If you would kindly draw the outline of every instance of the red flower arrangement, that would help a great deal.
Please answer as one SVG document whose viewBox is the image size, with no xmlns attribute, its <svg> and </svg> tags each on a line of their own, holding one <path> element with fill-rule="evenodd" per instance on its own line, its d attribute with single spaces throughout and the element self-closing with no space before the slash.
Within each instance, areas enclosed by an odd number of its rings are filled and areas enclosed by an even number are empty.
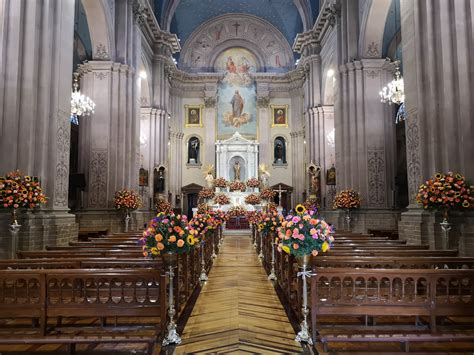
<svg viewBox="0 0 474 355">
<path fill-rule="evenodd" d="M 172 213 L 172 209 L 171 204 L 167 201 L 163 199 L 159 198 L 156 202 L 155 207 L 155 211 L 156 209 L 157 213 L 162 213 L 167 214 L 167 215 Z"/>
<path fill-rule="evenodd" d="M 343 209 L 347 210 L 352 209 L 356 209 L 360 208 L 361 200 L 359 193 L 351 189 L 346 189 L 348 190 L 343 190 L 338 193 L 335 197 L 333 204 L 333 208 L 336 209 Z"/>
<path fill-rule="evenodd" d="M 133 190 L 123 189 L 115 192 L 114 202 L 115 208 L 120 209 L 135 210 L 139 208 L 142 204 L 140 196 Z"/>
<path fill-rule="evenodd" d="M 250 188 L 258 188 L 260 185 L 260 181 L 256 178 L 250 178 L 246 183 L 246 185 Z"/>
<path fill-rule="evenodd" d="M 220 177 L 214 180 L 214 186 L 220 188 L 226 188 L 228 183 L 226 179 L 222 177 Z"/>
<path fill-rule="evenodd" d="M 188 253 L 199 240 L 193 235 L 187 231 L 187 219 L 185 215 L 180 215 L 160 213 L 148 223 L 148 227 L 144 232 L 142 237 L 140 240 L 144 256 L 150 256 L 153 258 L 161 254 L 170 253 L 181 254 Z"/>
<path fill-rule="evenodd" d="M 230 192 L 231 191 L 239 191 L 239 190 L 244 192 L 246 189 L 246 187 L 244 183 L 240 181 L 236 180 L 233 180 L 229 185 Z"/>
<path fill-rule="evenodd" d="M 257 205 L 261 203 L 261 199 L 259 195 L 259 194 L 252 193 L 254 194 L 250 194 L 245 197 L 245 203 L 251 205 Z"/>
<path fill-rule="evenodd" d="M 216 229 L 218 225 L 213 215 L 209 213 L 198 213 L 189 221 L 188 226 L 191 235 L 204 237 L 209 231 Z"/>
<path fill-rule="evenodd" d="M 473 208 L 474 204 L 474 186 L 468 186 L 464 176 L 458 173 L 448 172 L 447 174 L 437 173 L 420 186 L 416 199 L 417 202 L 426 209 L 442 209 L 461 208 L 466 209 Z"/>
<path fill-rule="evenodd" d="M 261 199 L 267 200 L 271 200 L 276 196 L 276 192 L 272 189 L 270 188 L 266 188 L 262 190 L 260 194 Z"/>
<path fill-rule="evenodd" d="M 198 197 L 201 199 L 213 199 L 215 195 L 215 193 L 213 189 L 209 188 L 204 188 L 199 192 Z"/>
<path fill-rule="evenodd" d="M 198 208 L 197 213 L 201 214 L 206 213 L 210 210 L 210 208 L 208 204 L 206 203 L 202 203 L 198 205 Z"/>
<path fill-rule="evenodd" d="M 260 216 L 260 219 L 257 224 L 258 231 L 262 233 L 265 237 L 266 236 L 271 232 L 275 232 L 281 226 L 282 218 L 276 211 L 270 211 Z"/>
<path fill-rule="evenodd" d="M 46 203 L 47 199 L 42 190 L 41 184 L 36 177 L 22 175 L 24 174 L 17 170 L 9 173 L 5 176 L 0 177 L 0 207 L 17 209 L 18 208 L 34 208 Z"/>
<path fill-rule="evenodd" d="M 226 205 L 230 203 L 230 199 L 226 194 L 220 193 L 222 194 L 217 194 L 214 198 L 214 203 L 220 205 Z"/>
<path fill-rule="evenodd" d="M 245 217 L 246 215 L 246 210 L 243 208 L 239 206 L 234 206 L 227 211 L 227 217 L 230 218 Z"/>
</svg>

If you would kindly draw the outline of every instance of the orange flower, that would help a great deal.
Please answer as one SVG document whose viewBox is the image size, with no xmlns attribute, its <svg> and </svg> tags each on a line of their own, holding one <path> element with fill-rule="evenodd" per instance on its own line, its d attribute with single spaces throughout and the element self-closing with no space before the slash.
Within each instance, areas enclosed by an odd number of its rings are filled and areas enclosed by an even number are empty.
<svg viewBox="0 0 474 355">
<path fill-rule="evenodd" d="M 168 241 L 174 243 L 172 242 L 176 242 L 176 236 L 172 235 L 171 235 L 168 240 Z"/>
<path fill-rule="evenodd" d="M 177 241 L 177 246 L 180 247 L 180 248 L 184 246 L 184 240 L 180 239 Z"/>
<path fill-rule="evenodd" d="M 293 249 L 295 250 L 299 249 L 299 245 L 297 243 L 293 243 Z"/>
<path fill-rule="evenodd" d="M 158 244 L 157 242 L 157 249 L 161 251 L 162 250 L 165 248 L 164 244 L 159 242 Z"/>
<path fill-rule="evenodd" d="M 163 240 L 163 236 L 161 234 L 157 234 L 156 236 L 155 234 L 155 239 L 158 243 L 159 242 Z"/>
</svg>

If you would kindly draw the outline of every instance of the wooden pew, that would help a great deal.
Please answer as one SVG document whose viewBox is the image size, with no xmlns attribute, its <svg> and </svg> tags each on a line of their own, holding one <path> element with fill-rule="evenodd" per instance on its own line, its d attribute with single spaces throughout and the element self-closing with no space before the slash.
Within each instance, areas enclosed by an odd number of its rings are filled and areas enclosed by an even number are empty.
<svg viewBox="0 0 474 355">
<path fill-rule="evenodd" d="M 312 336 L 314 341 L 320 340 L 324 345 L 326 352 L 328 343 L 333 342 L 396 342 L 408 345 L 411 342 L 443 341 L 447 342 L 458 341 L 474 341 L 474 335 L 468 336 L 461 334 L 437 334 L 437 317 L 444 316 L 474 316 L 474 270 L 416 269 L 393 269 L 313 268 L 313 275 L 310 280 L 311 318 Z M 317 318 L 325 315 L 338 316 L 385 316 L 424 316 L 429 317 L 430 332 L 421 336 L 409 332 L 405 333 L 394 330 L 383 332 L 370 331 L 370 334 L 361 334 L 354 329 L 343 332 L 339 327 L 336 334 L 317 337 L 318 329 Z"/>
<path fill-rule="evenodd" d="M 136 258 L 143 257 L 143 254 L 141 250 L 130 250 L 132 251 L 120 250 L 101 249 L 93 250 L 91 249 L 90 251 L 76 250 L 67 251 L 61 250 L 39 251 L 18 251 L 17 255 L 20 259 L 31 258 L 95 258 L 99 257 L 104 258 Z"/>
<path fill-rule="evenodd" d="M 72 352 L 76 343 L 135 343 L 139 342 L 148 344 L 148 351 L 150 355 L 158 335 L 164 336 L 167 321 L 166 314 L 167 307 L 166 298 L 166 276 L 161 270 L 151 269 L 119 270 L 96 270 L 92 269 L 52 270 L 3 270 L 0 274 L 0 313 L 1 317 L 39 319 L 38 335 L 20 335 L 16 332 L 10 335 L 0 337 L 0 344 L 67 344 Z M 78 327 L 81 336 L 64 335 L 64 337 L 49 334 L 47 318 L 87 317 L 91 318 L 124 317 L 151 317 L 160 319 L 160 323 L 152 327 L 152 334 L 145 336 L 130 334 L 130 331 L 138 328 L 127 328 L 127 334 L 117 333 L 114 328 L 97 328 L 90 335 L 84 336 L 84 328 Z"/>
</svg>

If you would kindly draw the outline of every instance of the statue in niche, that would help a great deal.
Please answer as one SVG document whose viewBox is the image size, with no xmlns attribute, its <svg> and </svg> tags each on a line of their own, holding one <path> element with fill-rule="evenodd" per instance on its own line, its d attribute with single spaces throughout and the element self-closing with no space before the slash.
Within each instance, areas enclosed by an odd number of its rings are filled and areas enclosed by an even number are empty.
<svg viewBox="0 0 474 355">
<path fill-rule="evenodd" d="M 279 137 L 275 139 L 274 148 L 274 163 L 277 164 L 285 164 L 286 162 L 286 149 L 284 141 L 282 138 Z"/>
<path fill-rule="evenodd" d="M 310 181 L 310 193 L 316 195 L 320 194 L 319 193 L 320 187 L 320 175 L 321 169 L 318 165 L 318 167 L 311 166 L 309 169 Z"/>
<path fill-rule="evenodd" d="M 234 169 L 234 180 L 240 180 L 240 176 L 241 168 L 239 161 L 237 161 L 239 160 L 235 161 L 233 169 Z"/>
<path fill-rule="evenodd" d="M 197 137 L 193 137 L 189 140 L 188 145 L 188 164 L 198 164 L 199 162 L 199 155 L 200 143 L 198 138 Z"/>
<path fill-rule="evenodd" d="M 268 187 L 268 180 L 270 176 L 270 173 L 268 172 L 266 164 L 260 164 L 259 167 L 259 179 L 261 183 L 261 187 L 264 188 Z"/>
<path fill-rule="evenodd" d="M 165 168 L 163 167 L 158 168 L 160 169 L 155 168 L 154 173 L 154 193 L 156 197 L 156 194 L 163 193 L 165 190 Z"/>
</svg>

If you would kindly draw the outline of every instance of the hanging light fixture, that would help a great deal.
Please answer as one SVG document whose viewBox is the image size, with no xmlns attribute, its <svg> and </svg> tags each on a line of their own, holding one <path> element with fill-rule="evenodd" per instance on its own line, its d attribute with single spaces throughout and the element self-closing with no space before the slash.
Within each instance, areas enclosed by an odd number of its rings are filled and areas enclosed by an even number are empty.
<svg viewBox="0 0 474 355">
<path fill-rule="evenodd" d="M 96 104 L 88 97 L 82 94 L 79 90 L 78 77 L 78 73 L 74 73 L 74 77 L 73 90 L 71 98 L 71 114 L 70 119 L 71 123 L 78 125 L 79 124 L 78 120 L 78 116 L 88 116 L 94 112 Z"/>
<path fill-rule="evenodd" d="M 404 103 L 405 98 L 404 87 L 404 82 L 399 70 L 398 64 L 397 62 L 396 67 L 395 77 L 387 86 L 383 87 L 379 94 L 382 103 L 392 104 L 392 103 L 400 105 Z"/>
</svg>

